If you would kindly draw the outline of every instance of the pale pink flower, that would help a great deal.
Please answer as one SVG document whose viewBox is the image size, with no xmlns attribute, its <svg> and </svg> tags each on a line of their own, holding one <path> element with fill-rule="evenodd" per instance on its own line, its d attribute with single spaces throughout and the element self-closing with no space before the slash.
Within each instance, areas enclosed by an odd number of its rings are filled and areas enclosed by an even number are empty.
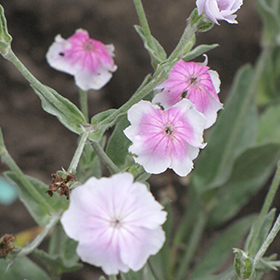
<svg viewBox="0 0 280 280">
<path fill-rule="evenodd" d="M 165 222 L 167 213 L 161 210 L 164 208 L 157 202 L 147 188 L 145 184 L 138 182 L 133 182 L 133 176 L 129 173 L 120 173 L 108 178 L 97 179 L 92 177 L 82 185 L 74 189 L 70 195 L 70 206 L 64 213 L 61 220 L 64 229 L 67 235 L 78 242 L 77 253 L 83 261 L 102 268 L 107 275 L 119 274 L 119 271 L 126 272 L 130 269 L 137 271 L 143 267 L 150 255 L 156 254 L 161 248 L 165 240 L 165 234 L 161 226 Z"/>
<path fill-rule="evenodd" d="M 87 31 L 82 29 L 77 29 L 74 35 L 73 35 L 66 40 L 59 35 L 55 36 L 55 42 L 50 47 L 46 56 L 48 63 L 54 68 L 74 76 L 77 86 L 84 90 L 92 89 L 97 90 L 103 87 L 112 77 L 112 72 L 116 71 L 117 67 L 114 64 L 113 58 L 114 45 L 105 45 L 101 42 L 90 38 Z"/>
<path fill-rule="evenodd" d="M 157 87 L 157 89 L 165 89 L 155 96 L 152 102 L 155 103 L 160 103 L 166 110 L 184 98 L 189 99 L 195 106 L 197 110 L 205 115 L 207 121 L 205 128 L 209 128 L 216 121 L 217 115 L 217 111 L 223 107 L 219 100 L 218 95 L 220 84 L 219 76 L 217 72 L 209 69 L 209 67 L 201 63 L 189 62 L 185 62 L 180 59 L 171 72 L 169 79 L 168 79 Z"/>
<path fill-rule="evenodd" d="M 199 148 L 203 148 L 205 145 L 203 142 L 203 132 L 206 121 L 204 115 L 197 111 L 189 100 L 184 99 L 164 112 L 160 107 L 147 101 L 141 101 L 131 107 L 128 111 L 128 119 L 132 125 L 124 130 L 125 135 L 134 143 L 129 147 L 129 151 L 135 155 L 135 161 L 144 167 L 148 173 L 158 174 L 163 172 L 168 168 L 172 168 L 179 176 L 186 176 L 194 166 L 192 160 L 196 158 L 199 152 Z"/>
<path fill-rule="evenodd" d="M 198 9 L 198 13 L 200 14 L 205 13 L 206 16 L 213 22 L 219 25 L 218 20 L 224 20 L 230 23 L 239 23 L 235 20 L 236 16 L 234 14 L 240 7 L 243 3 L 243 0 L 197 0 L 196 5 Z"/>
</svg>

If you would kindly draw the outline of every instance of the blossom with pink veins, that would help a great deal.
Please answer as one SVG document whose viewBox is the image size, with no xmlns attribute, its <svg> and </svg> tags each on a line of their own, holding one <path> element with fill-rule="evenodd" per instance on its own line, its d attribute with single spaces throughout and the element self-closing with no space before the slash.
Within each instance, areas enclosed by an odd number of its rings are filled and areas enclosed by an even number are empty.
<svg viewBox="0 0 280 280">
<path fill-rule="evenodd" d="M 65 40 L 59 34 L 55 38 L 55 42 L 50 47 L 46 56 L 47 60 L 51 67 L 74 76 L 77 86 L 86 91 L 87 90 L 92 89 L 97 90 L 103 87 L 112 77 L 112 72 L 116 71 L 117 67 L 114 63 L 113 57 L 114 47 L 113 45 L 105 45 L 101 42 L 90 38 L 88 32 L 82 29 L 78 29 L 72 36 Z"/>
<path fill-rule="evenodd" d="M 200 148 L 204 148 L 203 137 L 203 133 L 206 122 L 204 115 L 197 111 L 192 103 L 188 100 L 184 99 L 165 111 L 148 101 L 141 101 L 131 107 L 128 111 L 128 119 L 132 125 L 124 130 L 125 135 L 132 141 L 132 145 L 129 147 L 129 151 L 135 156 L 134 160 L 145 168 L 146 172 L 156 174 L 164 172 L 167 168 L 171 168 L 180 176 L 185 176 L 193 169 L 193 161 L 198 155 Z"/>
<path fill-rule="evenodd" d="M 162 211 L 163 206 L 155 200 L 153 196 L 148 190 L 145 184 L 138 182 L 133 182 L 134 179 L 131 173 L 120 173 L 108 178 L 97 179 L 92 176 L 88 181 L 73 190 L 70 195 L 70 204 L 68 209 L 64 213 L 61 220 L 62 225 L 67 235 L 78 242 L 77 253 L 83 261 L 102 268 L 107 275 L 114 275 L 119 273 L 119 271 L 128 272 L 130 268 L 134 271 L 140 270 L 143 267 L 150 255 L 156 254 L 161 248 L 165 241 L 165 234 L 161 226 L 166 220 L 166 212 Z"/>
<path fill-rule="evenodd" d="M 210 68 L 204 64 L 206 63 L 185 62 L 180 59 L 171 72 L 169 79 L 168 79 L 157 87 L 157 89 L 163 89 L 163 92 L 157 93 L 152 102 L 161 104 L 166 110 L 178 102 L 185 98 L 190 100 L 195 106 L 197 110 L 205 115 L 207 121 L 205 129 L 213 125 L 217 117 L 217 111 L 223 108 L 222 104 L 219 100 L 218 94 L 220 90 L 220 80 L 217 72 L 209 69 Z"/>
<path fill-rule="evenodd" d="M 198 9 L 198 13 L 200 14 L 205 13 L 206 16 L 213 22 L 219 25 L 218 20 L 224 20 L 231 24 L 235 24 L 239 23 L 235 20 L 236 16 L 234 14 L 240 7 L 243 3 L 243 0 L 197 0 L 196 5 Z"/>
</svg>

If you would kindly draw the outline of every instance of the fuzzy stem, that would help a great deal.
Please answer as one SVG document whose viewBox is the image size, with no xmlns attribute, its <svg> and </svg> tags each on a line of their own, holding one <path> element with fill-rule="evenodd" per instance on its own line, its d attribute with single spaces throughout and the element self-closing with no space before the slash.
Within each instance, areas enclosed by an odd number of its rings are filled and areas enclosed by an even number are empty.
<svg viewBox="0 0 280 280">
<path fill-rule="evenodd" d="M 115 174 L 120 172 L 119 168 L 118 168 L 108 156 L 102 148 L 98 142 L 92 142 L 91 144 L 100 160 L 101 160 L 108 169 L 109 170 L 111 174 Z"/>
<path fill-rule="evenodd" d="M 189 240 L 187 248 L 181 260 L 179 265 L 178 272 L 175 278 L 177 280 L 181 280 L 186 279 L 185 275 L 188 270 L 191 261 L 199 245 L 200 240 L 202 235 L 205 228 L 206 223 L 207 219 L 205 213 L 201 210 L 200 216 L 197 221 L 197 222 L 194 226 L 190 240 Z"/>
<path fill-rule="evenodd" d="M 273 241 L 280 230 L 280 214 L 274 224 L 274 225 L 269 234 L 265 240 L 261 247 L 257 253 L 254 259 L 254 266 L 255 268 L 257 264 L 265 253 L 269 246 Z"/>
<path fill-rule="evenodd" d="M 260 213 L 256 222 L 256 224 L 251 230 L 250 235 L 253 236 L 252 239 L 249 244 L 246 245 L 247 249 L 250 247 L 250 244 L 255 244 L 260 232 L 262 228 L 264 219 L 268 212 L 270 208 L 276 193 L 277 192 L 280 181 L 280 160 L 277 165 L 277 169 L 275 173 L 274 177 L 269 190 L 266 196 L 265 201 L 263 205 Z"/>
<path fill-rule="evenodd" d="M 34 251 L 41 243 L 55 225 L 59 220 L 61 217 L 61 213 L 56 213 L 52 218 L 49 223 L 49 224 L 46 225 L 44 230 L 38 235 L 37 236 L 31 243 L 24 247 L 22 249 L 17 255 L 17 257 L 19 257 L 27 255 Z"/>
<path fill-rule="evenodd" d="M 151 43 L 152 42 L 150 29 L 148 23 L 147 19 L 146 18 L 145 13 L 141 0 L 134 0 L 134 3 L 136 11 L 138 15 L 139 20 L 143 29 L 144 34 L 148 41 L 149 42 Z"/>
<path fill-rule="evenodd" d="M 79 89 L 79 98 L 81 111 L 83 114 L 86 120 L 86 122 L 89 122 L 88 107 L 88 95 L 87 91 L 85 91 L 81 89 Z"/>
<path fill-rule="evenodd" d="M 90 133 L 90 132 L 87 131 L 83 133 L 79 141 L 78 146 L 73 157 L 69 167 L 68 170 L 69 173 L 75 173 L 79 162 L 86 143 L 88 137 Z"/>
</svg>

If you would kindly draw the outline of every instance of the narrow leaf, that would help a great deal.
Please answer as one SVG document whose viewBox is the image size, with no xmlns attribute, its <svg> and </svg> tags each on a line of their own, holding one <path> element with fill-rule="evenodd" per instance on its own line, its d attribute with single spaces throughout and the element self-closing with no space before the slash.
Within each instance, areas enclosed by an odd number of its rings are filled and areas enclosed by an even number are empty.
<svg viewBox="0 0 280 280">
<path fill-rule="evenodd" d="M 33 280 L 51 280 L 51 278 L 37 265 L 29 259 L 26 257 L 22 257 L 20 258 L 16 258 L 11 266 L 8 267 L 6 262 L 4 259 L 0 259 L 0 271 L 1 279 L 10 280 L 24 279 Z"/>
<path fill-rule="evenodd" d="M 216 188 L 224 184 L 230 175 L 234 163 L 236 159 L 246 148 L 254 143 L 256 138 L 257 124 L 257 114 L 254 94 L 248 92 L 253 72 L 250 66 L 247 65 L 239 70 L 235 79 L 233 88 L 223 110 L 218 117 L 217 122 L 211 130 L 207 139 L 208 144 L 204 150 L 202 151 L 192 175 L 192 185 L 196 188 L 198 192 L 204 192 L 210 189 Z"/>
<path fill-rule="evenodd" d="M 252 146 L 245 151 L 239 156 L 234 164 L 231 176 L 225 184 L 223 188 L 220 188 L 218 192 L 216 192 L 215 197 L 216 207 L 211 211 L 209 219 L 209 224 L 217 226 L 233 217 L 260 189 L 268 179 L 275 167 L 276 163 L 280 157 L 280 143 L 267 143 L 265 144 Z"/>
<path fill-rule="evenodd" d="M 212 244 L 200 261 L 193 271 L 189 279 L 193 280 L 196 279 L 204 279 L 203 277 L 220 269 L 224 266 L 225 262 L 232 254 L 232 248 L 238 244 L 249 230 L 251 225 L 256 217 L 255 215 L 251 215 L 244 218 L 240 219 L 232 224 L 232 225 L 222 232 L 218 239 Z"/>
<path fill-rule="evenodd" d="M 182 58 L 184 61 L 188 61 L 192 60 L 197 57 L 204 54 L 209 51 L 219 46 L 218 44 L 213 44 L 211 45 L 200 45 L 192 50 L 188 53 L 187 54 L 187 55 Z"/>
<path fill-rule="evenodd" d="M 107 148 L 106 151 L 107 154 L 110 158 L 119 168 L 123 167 L 129 154 L 128 149 L 131 144 L 131 141 L 127 138 L 123 132 L 124 129 L 130 125 L 129 121 L 127 120 L 127 116 L 125 115 L 118 123 L 115 128 L 108 142 Z"/>
<path fill-rule="evenodd" d="M 82 125 L 86 124 L 85 118 L 81 111 L 72 103 L 70 101 L 59 94 L 56 91 L 49 87 L 42 85 L 40 87 L 34 84 L 30 85 L 41 100 L 43 109 L 50 114 L 56 116 L 61 123 L 67 128 L 71 131 L 78 134 L 82 133 L 83 131 Z"/>
</svg>

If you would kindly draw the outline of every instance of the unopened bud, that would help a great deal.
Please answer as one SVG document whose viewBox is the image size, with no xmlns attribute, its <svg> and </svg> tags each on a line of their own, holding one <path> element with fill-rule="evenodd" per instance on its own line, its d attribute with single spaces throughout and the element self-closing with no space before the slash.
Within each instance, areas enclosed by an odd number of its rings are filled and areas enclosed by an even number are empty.
<svg viewBox="0 0 280 280">
<path fill-rule="evenodd" d="M 242 279 L 250 279 L 251 277 L 254 273 L 253 258 L 251 257 L 245 252 L 240 249 L 236 248 L 234 248 L 233 251 L 235 255 L 234 264 L 235 271 L 238 276 Z"/>
<path fill-rule="evenodd" d="M 8 51 L 9 51 L 12 39 L 11 35 L 8 32 L 6 19 L 4 14 L 4 10 L 2 6 L 0 4 L 0 52 L 4 57 Z"/>
</svg>

